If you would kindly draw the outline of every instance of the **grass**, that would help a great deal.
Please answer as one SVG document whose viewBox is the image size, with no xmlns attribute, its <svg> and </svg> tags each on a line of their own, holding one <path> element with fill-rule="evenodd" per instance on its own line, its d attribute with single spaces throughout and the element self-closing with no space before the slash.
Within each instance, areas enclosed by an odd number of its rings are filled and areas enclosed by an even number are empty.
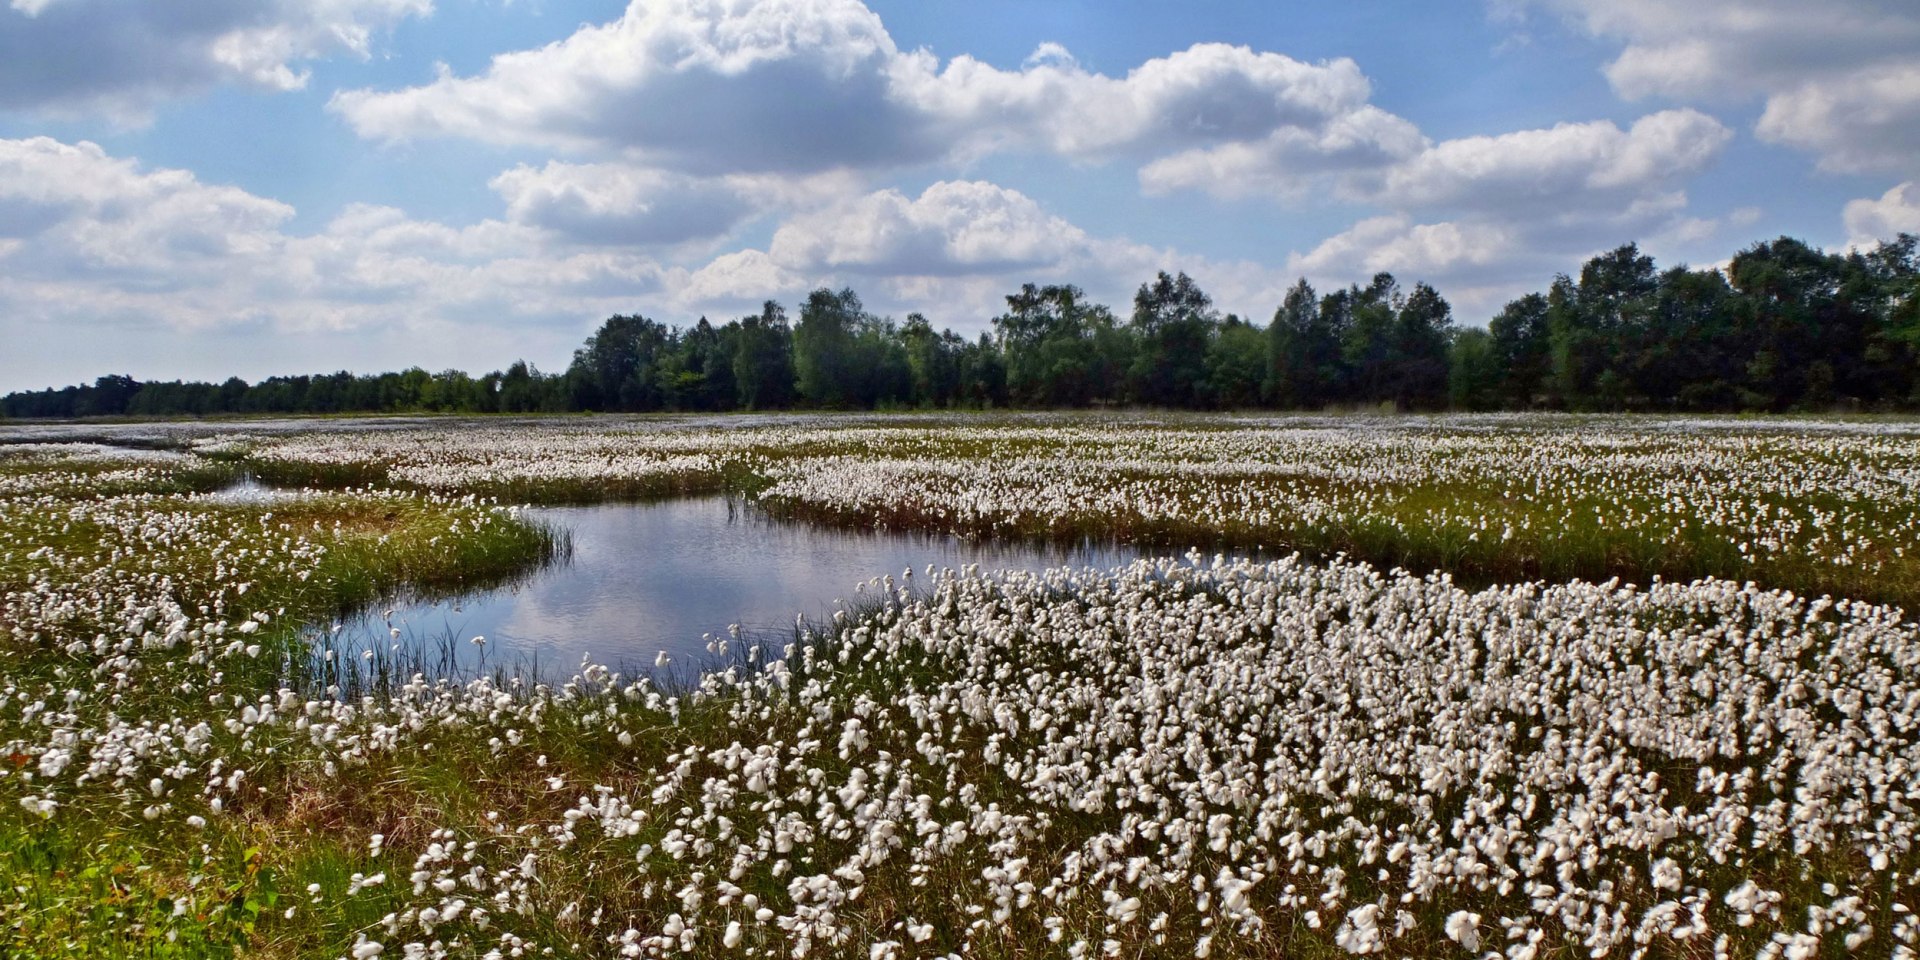
<svg viewBox="0 0 1920 960">
<path fill-rule="evenodd" d="M 541 423 L 520 433 L 490 422 L 449 428 L 427 443 L 411 436 L 343 436 L 337 450 L 322 455 L 265 441 L 233 461 L 271 482 L 340 489 L 374 486 L 481 494 L 512 502 L 566 504 L 721 493 L 743 496 L 775 516 L 824 525 L 949 533 L 967 537 L 1064 542 L 1117 541 L 1176 552 L 1189 548 L 1352 557 L 1383 567 L 1448 571 L 1464 584 L 1563 579 L 1686 580 L 1709 576 L 1755 581 L 1767 587 L 1913 606 L 1920 600 L 1920 504 L 1899 478 L 1920 467 L 1913 442 L 1867 434 L 1826 438 L 1737 419 L 1710 421 L 1707 429 L 1645 429 L 1646 421 L 1616 418 L 1462 421 L 1312 419 L 1246 423 L 1180 416 L 1149 420 L 1096 416 L 1032 418 L 863 418 L 827 426 L 684 429 L 672 421 L 621 421 L 612 427 Z M 891 492 L 797 491 L 791 482 L 825 467 Z M 996 502 L 983 512 L 961 510 L 984 490 Z M 979 471 L 981 480 L 942 480 L 955 469 Z M 1862 429 L 1899 426 L 1899 422 L 1849 422 Z M 1039 508 L 1067 493 L 1083 502 Z"/>
<path fill-rule="evenodd" d="M 796 737 L 821 725 L 773 696 L 761 702 L 677 696 L 674 714 L 622 708 L 612 720 L 607 682 L 588 682 L 508 743 L 495 723 L 448 726 L 410 755 L 383 754 L 361 767 L 328 769 L 256 747 L 245 793 L 189 842 L 110 803 L 44 820 L 11 802 L 15 789 L 0 783 L 0 918 L 0 957 L 332 957 L 404 905 L 410 859 L 450 823 L 506 860 L 544 838 L 498 831 L 499 825 L 559 822 L 590 784 L 643 793 L 660 769 L 685 762 L 694 781 L 713 770 L 703 751 L 729 739 L 752 745 Z M 499 582 L 566 549 L 551 533 L 523 523 L 482 523 L 479 505 L 360 491 L 258 504 L 205 504 L 180 495 L 220 488 L 245 470 L 265 481 L 339 490 L 396 485 L 384 464 L 310 464 L 243 455 L 162 467 L 0 458 L 0 480 L 32 488 L 32 499 L 0 500 L 0 592 L 28 590 L 37 578 L 89 573 L 49 568 L 46 556 L 106 557 L 120 573 L 163 574 L 184 607 L 223 609 L 230 620 L 270 613 L 263 656 L 230 662 L 221 676 L 194 688 L 137 686 L 113 706 L 127 716 L 213 718 L 234 697 L 250 702 L 281 687 L 350 703 L 401 699 L 418 674 L 446 676 L 451 652 L 374 650 L 373 661 L 351 667 L 353 648 L 317 646 L 299 628 L 401 589 L 453 592 Z M 1490 479 L 1486 484 L 1380 484 L 1369 492 L 1393 509 L 1311 523 L 1193 522 L 1114 513 L 956 523 L 918 503 L 858 510 L 774 497 L 769 512 L 809 522 L 1050 540 L 1115 539 L 1162 547 L 1212 546 L 1355 556 L 1386 566 L 1447 569 L 1466 582 L 1565 578 L 1730 576 L 1800 590 L 1911 604 L 1920 600 L 1920 556 L 1887 555 L 1875 573 L 1790 558 L 1745 562 L 1723 531 L 1705 524 L 1666 531 L 1606 519 L 1653 506 L 1629 498 L 1568 498 L 1550 505 L 1518 499 Z M 781 470 L 823 456 L 975 463 L 1070 456 L 1073 445 L 1025 435 L 984 439 L 933 432 L 759 443 L 712 470 L 624 479 L 478 479 L 463 491 L 549 503 L 772 489 Z M 665 829 L 657 822 L 632 837 L 582 839 L 574 864 L 541 879 L 541 914 L 520 919 L 521 929 L 564 955 L 601 952 L 605 932 L 587 921 L 593 908 L 635 924 L 661 923 L 688 868 L 658 852 Z M 230 560 L 212 541 L 181 541 L 156 556 L 115 549 L 126 530 L 60 512 L 106 495 L 152 495 L 142 509 L 154 516 L 200 517 L 229 546 L 264 550 L 296 534 L 321 533 L 329 549 L 303 568 L 264 568 L 245 595 L 232 594 Z M 978 881 L 968 864 L 991 861 L 980 841 L 965 841 L 925 871 L 875 870 L 864 895 L 875 934 L 909 915 L 941 925 L 928 950 L 959 949 L 956 931 L 977 920 L 946 892 Z M 0 623 L 0 683 L 12 689 L 80 683 L 88 664 L 24 633 L 82 637 L 117 629 L 99 610 L 59 623 Z M 1306 478 L 1197 480 L 1145 470 L 1117 480 L 1154 485 L 1168 498 L 1272 494 L 1272 483 L 1332 495 L 1344 488 Z M 1236 943 L 1235 956 L 1345 957 L 1331 942 L 1332 923 L 1316 930 L 1297 920 Z M 855 690 L 880 701 L 928 686 L 945 668 L 937 660 L 858 663 Z M 975 955 L 1019 957 L 1059 952 L 1029 912 L 974 940 Z M 810 661 L 830 670 L 851 630 L 885 627 L 886 608 L 875 602 L 805 641 Z M 1784 872 L 1772 881 L 1796 905 L 1813 902 L 1820 883 L 1863 875 L 1860 865 L 1842 860 Z M 1034 852 L 1035 872 L 1053 868 L 1078 839 L 1113 827 L 1117 810 L 1056 819 L 1056 849 Z M 962 742 L 984 800 L 1017 806 L 1024 787 L 978 754 L 985 742 Z M 1064 940 L 1102 937 L 1098 904 L 1068 908 Z M 303 891 L 383 871 L 388 882 L 316 904 Z M 1435 517 L 1475 518 L 1534 532 L 1499 542 Z M 785 897 L 787 881 L 759 867 L 733 882 L 764 898 Z M 1029 643 L 1022 666 L 1036 674 L 1075 669 Z M 1435 938 L 1395 949 L 1433 957 L 1454 955 L 1454 944 Z M 530 692 L 543 678 L 499 673 L 498 686 Z M 1364 803 L 1329 804 L 1324 817 L 1365 816 Z M 644 863 L 646 873 L 594 870 L 596 862 Z M 818 866 L 852 848 L 830 842 L 814 850 Z M 1896 532 L 1909 518 L 1890 508 L 1878 522 Z M 154 663 L 162 676 L 199 676 L 178 664 Z M 1670 783 L 1692 784 L 1692 769 L 1661 771 Z M 1484 906 L 1525 914 L 1524 897 Z M 0 707 L 0 738 L 21 721 Z M 363 837 L 385 835 L 385 851 L 370 851 Z"/>
<path fill-rule="evenodd" d="M 135 684 L 113 698 L 115 712 L 156 718 L 205 716 L 210 700 L 252 699 L 300 678 L 307 651 L 301 627 L 398 590 L 452 591 L 487 586 L 545 561 L 566 546 L 544 527 L 496 520 L 475 503 L 391 495 L 326 495 L 256 503 L 218 503 L 179 496 L 218 488 L 238 475 L 233 464 L 186 463 L 128 479 L 126 464 L 0 459 L 0 476 L 38 481 L 33 498 L 0 503 L 0 594 L 11 596 L 50 576 L 120 580 L 161 573 L 171 597 L 191 609 L 219 608 L 238 621 L 260 612 L 270 626 L 250 637 L 265 649 L 259 657 L 237 659 L 211 679 L 177 658 L 146 656 L 140 661 L 149 675 L 200 677 L 202 684 Z M 0 913 L 0 957 L 103 957 L 307 956 L 310 949 L 283 952 L 266 929 L 305 923 L 298 908 L 307 878 L 360 860 L 305 811 L 335 781 L 269 762 L 256 771 L 254 802 L 241 804 L 243 819 L 206 830 L 196 846 L 106 804 L 97 814 L 42 819 L 9 802 L 0 814 Z M 0 683 L 9 691 L 70 684 L 84 674 L 83 663 L 48 641 L 116 629 L 100 612 L 81 610 L 61 622 L 0 622 Z M 143 498 L 136 514 L 150 525 L 170 520 L 199 536 L 176 539 L 158 551 L 132 549 L 138 534 L 85 511 L 102 498 L 136 493 Z M 290 566 L 256 568 L 244 595 L 231 590 L 236 552 L 269 555 L 296 533 L 313 535 L 330 548 L 296 571 Z M 320 924 L 363 924 L 384 915 L 349 912 Z M 65 569 L 46 565 L 59 556 L 79 559 Z M 24 767 L 17 757 L 7 764 L 16 784 Z"/>
</svg>

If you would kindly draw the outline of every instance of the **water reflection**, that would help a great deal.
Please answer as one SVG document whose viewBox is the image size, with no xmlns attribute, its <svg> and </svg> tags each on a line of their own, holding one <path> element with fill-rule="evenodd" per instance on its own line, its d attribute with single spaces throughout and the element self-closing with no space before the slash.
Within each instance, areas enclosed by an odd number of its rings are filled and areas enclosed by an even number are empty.
<svg viewBox="0 0 1920 960">
<path fill-rule="evenodd" d="M 831 615 L 836 599 L 856 600 L 855 585 L 875 576 L 978 563 L 983 569 L 1036 569 L 1062 565 L 1110 567 L 1140 555 L 1132 548 L 1108 544 L 1068 546 L 966 541 L 946 536 L 837 530 L 773 520 L 739 501 L 713 497 L 659 502 L 534 509 L 526 515 L 571 533 L 572 560 L 539 571 L 515 584 L 439 602 L 410 603 L 370 612 L 343 624 L 343 636 L 386 637 L 391 626 L 404 644 L 446 647 L 464 670 L 479 666 L 482 649 L 470 640 L 484 636 L 486 665 L 509 665 L 537 660 L 541 668 L 571 669 L 581 658 L 624 667 L 651 667 L 663 652 L 682 665 L 708 659 L 703 635 L 724 636 L 733 623 L 749 635 L 787 641 L 797 614 L 817 619 Z"/>
</svg>

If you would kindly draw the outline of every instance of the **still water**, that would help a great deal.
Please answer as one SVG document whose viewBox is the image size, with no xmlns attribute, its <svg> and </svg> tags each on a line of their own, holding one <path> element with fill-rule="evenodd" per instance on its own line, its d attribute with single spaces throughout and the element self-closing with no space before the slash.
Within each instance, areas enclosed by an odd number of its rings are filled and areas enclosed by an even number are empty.
<svg viewBox="0 0 1920 960">
<path fill-rule="evenodd" d="M 977 563 L 983 570 L 1120 565 L 1140 555 L 1132 548 L 1103 543 L 1072 546 L 967 541 L 947 536 L 838 530 L 772 519 L 737 500 L 709 497 L 638 503 L 532 509 L 526 515 L 570 534 L 572 555 L 509 585 L 436 602 L 401 603 L 341 623 L 343 637 L 386 637 L 399 630 L 392 642 L 448 649 L 464 669 L 485 665 L 537 665 L 542 673 L 570 671 L 583 657 L 625 669 L 652 668 L 661 652 L 674 664 L 691 666 L 709 658 L 704 635 L 725 636 L 731 624 L 766 642 L 771 653 L 790 639 L 797 615 L 817 621 L 830 617 L 838 599 L 857 601 L 856 583 L 910 569 L 921 579 L 928 564 L 948 568 Z"/>
</svg>

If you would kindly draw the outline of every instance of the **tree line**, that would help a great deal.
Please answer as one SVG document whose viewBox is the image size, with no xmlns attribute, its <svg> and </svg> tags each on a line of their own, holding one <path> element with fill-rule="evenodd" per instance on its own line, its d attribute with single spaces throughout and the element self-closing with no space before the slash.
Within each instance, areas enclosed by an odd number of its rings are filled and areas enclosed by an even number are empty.
<svg viewBox="0 0 1920 960">
<path fill-rule="evenodd" d="M 791 317 L 779 303 L 717 326 L 704 317 L 684 329 L 634 314 L 610 317 L 578 348 L 565 372 L 543 373 L 524 361 L 475 377 L 458 370 L 273 377 L 257 382 L 149 382 L 109 375 L 89 384 L 0 397 L 0 413 L 10 418 L 391 412 L 519 413 L 523 412 L 1150 406 L 1187 409 L 1377 407 L 1405 410 L 1514 409 L 1721 411 L 1920 408 L 1920 263 L 1914 236 L 1904 234 L 1869 251 L 1828 253 L 1787 236 L 1748 247 L 1723 269 L 1660 269 L 1632 243 L 1590 259 L 1579 272 L 1508 303 L 1484 329 L 1457 326 L 1447 300 L 1424 282 L 1405 290 L 1390 273 L 1322 294 L 1300 279 L 1264 326 L 1214 310 L 1210 299 L 1186 274 L 1161 274 L 1139 288 L 1125 318 L 1071 285 L 1024 285 L 976 339 L 941 330 L 917 312 L 898 322 L 869 312 L 853 290 L 816 289 Z"/>
</svg>

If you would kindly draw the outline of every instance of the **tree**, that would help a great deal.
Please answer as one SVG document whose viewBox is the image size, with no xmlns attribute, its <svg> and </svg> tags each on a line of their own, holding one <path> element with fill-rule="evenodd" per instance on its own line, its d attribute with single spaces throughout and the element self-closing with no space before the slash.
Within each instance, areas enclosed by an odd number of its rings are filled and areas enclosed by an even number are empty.
<svg viewBox="0 0 1920 960">
<path fill-rule="evenodd" d="M 1303 276 L 1290 288 L 1267 330 L 1269 364 L 1265 392 L 1271 403 L 1284 409 L 1314 409 L 1336 400 L 1343 376 L 1340 335 L 1329 315 L 1321 311 L 1314 289 Z"/>
<path fill-rule="evenodd" d="M 1342 354 L 1349 377 L 1348 399 L 1371 404 L 1395 399 L 1396 357 L 1396 322 L 1400 298 L 1397 282 L 1390 273 L 1382 272 L 1375 275 L 1367 287 L 1353 286 L 1343 298 L 1322 302 L 1321 313 L 1344 318 Z"/>
<path fill-rule="evenodd" d="M 639 411 L 660 409 L 663 402 L 652 369 L 671 348 L 672 332 L 663 325 L 639 315 L 616 315 L 608 319 L 575 354 L 569 377 L 575 384 L 576 409 Z"/>
<path fill-rule="evenodd" d="M 1130 326 L 1138 338 L 1139 350 L 1130 370 L 1135 400 L 1166 407 L 1203 407 L 1211 404 L 1206 377 L 1206 355 L 1218 323 L 1208 296 L 1183 272 L 1173 277 L 1161 270 L 1153 282 L 1142 285 L 1136 293 Z"/>
<path fill-rule="evenodd" d="M 1448 404 L 1452 409 L 1480 411 L 1498 409 L 1505 399 L 1500 352 L 1494 336 L 1489 332 L 1474 328 L 1460 330 L 1454 335 L 1449 353 Z"/>
<path fill-rule="evenodd" d="M 1633 381 L 1624 346 L 1644 326 L 1659 285 L 1652 260 L 1630 243 L 1593 258 L 1584 265 L 1577 284 L 1565 276 L 1557 277 L 1547 297 L 1552 391 L 1563 405 L 1578 408 L 1618 409 L 1628 404 Z"/>
<path fill-rule="evenodd" d="M 1207 391 L 1217 406 L 1229 409 L 1254 407 L 1261 401 L 1268 358 L 1268 345 L 1265 333 L 1230 313 L 1222 322 L 1209 348 L 1207 356 Z"/>
<path fill-rule="evenodd" d="M 924 407 L 945 407 L 953 404 L 958 389 L 958 368 L 956 348 L 964 343 L 950 333 L 938 334 L 924 315 L 911 312 L 900 329 L 900 336 L 905 349 L 909 372 L 910 387 L 909 400 L 914 405 Z"/>
<path fill-rule="evenodd" d="M 1718 270 L 1692 271 L 1677 267 L 1662 274 L 1645 324 L 1625 347 L 1624 361 L 1631 372 L 1635 392 L 1661 408 L 1695 410 L 1728 409 L 1738 404 L 1747 349 L 1733 309 L 1733 291 Z"/>
<path fill-rule="evenodd" d="M 1001 352 L 984 331 L 975 343 L 966 346 L 958 355 L 958 367 L 960 399 L 968 405 L 979 408 L 1003 406 L 1007 403 L 1006 374 Z"/>
<path fill-rule="evenodd" d="M 1008 311 L 992 320 L 1006 361 L 1008 393 L 1014 402 L 1042 406 L 1083 406 L 1098 400 L 1115 400 L 1114 382 L 1123 369 L 1125 349 L 1115 336 L 1115 321 L 1107 307 L 1086 301 L 1083 291 L 1071 285 L 1036 286 L 1030 283 L 1006 298 Z"/>
<path fill-rule="evenodd" d="M 1861 356 L 1860 375 L 1880 387 L 1868 395 L 1878 400 L 1902 402 L 1909 405 L 1920 404 L 1920 326 L 1920 238 L 1903 232 L 1894 240 L 1881 243 L 1871 252 L 1853 255 L 1859 259 L 1859 279 L 1873 286 L 1877 320 Z"/>
<path fill-rule="evenodd" d="M 861 301 L 850 287 L 837 292 L 821 287 L 812 292 L 803 305 L 792 339 L 793 364 L 799 398 L 814 407 L 839 408 L 854 405 L 858 395 L 854 345 L 856 329 L 865 316 Z"/>
<path fill-rule="evenodd" d="M 1533 407 L 1542 400 L 1550 366 L 1550 341 L 1547 322 L 1548 298 L 1540 293 L 1530 293 L 1508 303 L 1489 323 L 1490 346 L 1501 375 L 1497 389 L 1502 407 L 1523 409 Z"/>
<path fill-rule="evenodd" d="M 1453 332 L 1450 305 L 1435 289 L 1424 283 L 1417 283 L 1412 291 L 1399 304 L 1395 316 L 1391 342 L 1392 397 L 1399 409 L 1432 409 L 1442 406 L 1447 400 L 1449 372 L 1449 346 Z"/>
<path fill-rule="evenodd" d="M 750 315 L 741 319 L 734 359 L 734 374 L 740 406 L 750 410 L 781 409 L 791 405 L 794 395 L 794 381 L 792 334 L 783 307 L 768 299 L 759 315 Z"/>
</svg>

